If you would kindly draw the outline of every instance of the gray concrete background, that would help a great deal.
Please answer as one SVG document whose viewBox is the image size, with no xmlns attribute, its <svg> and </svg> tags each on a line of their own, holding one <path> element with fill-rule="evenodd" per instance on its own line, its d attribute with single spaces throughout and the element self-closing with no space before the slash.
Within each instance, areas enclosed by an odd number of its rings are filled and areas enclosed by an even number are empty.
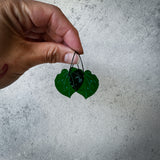
<svg viewBox="0 0 160 160">
<path fill-rule="evenodd" d="M 59 6 L 73 24 L 79 30 L 85 53 L 83 57 L 85 68 L 89 69 L 99 77 L 100 82 L 100 86 L 96 94 L 87 100 L 78 94 L 74 94 L 71 99 L 65 97 L 59 94 L 54 85 L 54 80 L 57 74 L 64 68 L 69 68 L 69 65 L 59 64 L 47 64 L 36 66 L 28 71 L 16 82 L 12 85 L 0 91 L 0 160 L 160 160 L 160 0 L 69 0 L 56 0 L 58 1 L 48 0 L 47 2 Z"/>
</svg>

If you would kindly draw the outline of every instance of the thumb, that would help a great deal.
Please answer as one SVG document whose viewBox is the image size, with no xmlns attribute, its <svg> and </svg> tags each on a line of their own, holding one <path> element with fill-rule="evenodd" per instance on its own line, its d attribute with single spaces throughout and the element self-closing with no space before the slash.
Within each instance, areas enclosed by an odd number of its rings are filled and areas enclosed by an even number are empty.
<svg viewBox="0 0 160 160">
<path fill-rule="evenodd" d="M 26 60 L 28 65 L 31 67 L 32 67 L 39 64 L 46 63 L 54 63 L 59 62 L 64 63 L 68 63 L 70 64 L 71 62 L 75 51 L 74 51 L 68 47 L 62 44 L 60 44 L 52 42 L 30 42 L 29 45 L 29 50 L 26 56 Z M 79 56 L 76 54 L 73 61 L 74 64 L 78 63 L 79 59 Z"/>
</svg>

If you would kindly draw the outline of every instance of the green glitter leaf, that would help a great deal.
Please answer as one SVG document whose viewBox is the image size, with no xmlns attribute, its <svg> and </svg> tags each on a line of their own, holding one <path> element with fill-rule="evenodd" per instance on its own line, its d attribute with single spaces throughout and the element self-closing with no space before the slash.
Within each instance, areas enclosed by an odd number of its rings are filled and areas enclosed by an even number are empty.
<svg viewBox="0 0 160 160">
<path fill-rule="evenodd" d="M 78 69 L 71 67 L 69 73 L 70 80 L 70 84 L 75 91 L 76 91 L 80 88 L 83 83 L 84 79 L 84 72 L 80 69 Z"/>
<path fill-rule="evenodd" d="M 99 86 L 99 81 L 97 77 L 95 77 L 97 76 L 93 74 L 88 70 L 87 69 L 84 73 L 84 81 L 82 85 L 77 92 L 80 94 L 86 99 L 94 94 L 97 90 Z"/>
<path fill-rule="evenodd" d="M 69 73 L 67 69 L 63 69 L 60 74 L 58 74 L 55 80 L 55 85 L 58 91 L 62 94 L 70 98 L 75 91 L 70 84 L 70 80 Z"/>
</svg>

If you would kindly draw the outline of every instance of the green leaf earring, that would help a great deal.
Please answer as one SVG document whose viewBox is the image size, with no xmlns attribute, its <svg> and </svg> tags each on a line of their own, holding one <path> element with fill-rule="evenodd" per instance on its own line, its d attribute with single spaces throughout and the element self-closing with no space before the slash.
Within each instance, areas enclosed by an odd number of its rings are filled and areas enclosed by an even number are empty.
<svg viewBox="0 0 160 160">
<path fill-rule="evenodd" d="M 57 75 L 55 79 L 55 85 L 58 91 L 62 94 L 70 98 L 72 95 L 72 94 L 76 92 L 83 96 L 86 99 L 94 94 L 97 90 L 99 86 L 99 81 L 97 77 L 88 70 L 84 71 L 84 68 L 82 60 L 80 56 L 77 52 L 75 52 L 72 59 L 71 65 L 69 71 L 67 69 L 63 69 L 60 74 Z M 81 62 L 82 68 L 83 69 L 80 69 L 78 64 L 77 63 L 78 68 L 73 67 L 74 65 L 73 63 L 74 59 L 76 53 L 79 57 Z"/>
</svg>

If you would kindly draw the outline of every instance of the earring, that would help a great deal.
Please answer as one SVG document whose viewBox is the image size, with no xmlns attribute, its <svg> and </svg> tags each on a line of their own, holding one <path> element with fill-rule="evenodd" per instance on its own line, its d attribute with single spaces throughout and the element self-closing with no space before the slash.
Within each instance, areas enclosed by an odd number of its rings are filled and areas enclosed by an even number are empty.
<svg viewBox="0 0 160 160">
<path fill-rule="evenodd" d="M 63 69 L 60 74 L 57 75 L 55 79 L 55 85 L 58 91 L 62 94 L 70 98 L 71 98 L 72 94 L 76 92 L 83 96 L 86 99 L 94 94 L 97 90 L 99 86 L 99 81 L 96 75 L 92 74 L 91 71 L 88 70 L 84 71 L 84 66 L 80 55 L 78 54 L 80 53 L 75 52 L 72 59 L 69 71 L 67 69 Z M 74 59 L 74 58 L 76 54 L 78 55 L 82 66 L 82 69 L 80 69 L 78 64 L 77 63 L 78 68 L 75 68 L 73 63 Z"/>
</svg>

